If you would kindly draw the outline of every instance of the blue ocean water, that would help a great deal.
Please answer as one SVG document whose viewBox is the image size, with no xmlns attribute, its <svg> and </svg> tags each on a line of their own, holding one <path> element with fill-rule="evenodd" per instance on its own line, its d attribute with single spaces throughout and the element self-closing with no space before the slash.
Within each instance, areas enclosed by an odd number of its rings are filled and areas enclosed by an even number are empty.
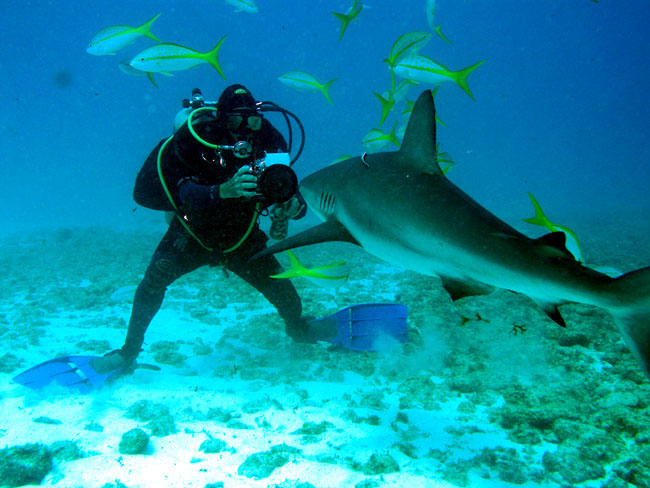
<svg viewBox="0 0 650 488">
<path fill-rule="evenodd" d="M 330 12 L 346 12 L 352 1 L 258 1 L 259 13 L 238 13 L 225 0 L 115 2 L 5 2 L 0 5 L 1 169 L 2 220 L 0 336 L 1 449 L 33 442 L 53 446 L 65 438 L 85 451 L 81 460 L 58 459 L 42 484 L 75 487 L 137 486 L 202 487 L 222 479 L 226 486 L 474 487 L 649 486 L 650 440 L 648 381 L 603 311 L 572 303 L 562 309 L 570 326 L 560 329 L 524 298 L 504 291 L 453 303 L 436 279 L 381 262 L 359 248 L 337 244 L 310 247 L 300 257 L 315 266 L 346 258 L 351 271 L 347 284 L 336 292 L 295 280 L 307 314 L 321 316 L 358 302 L 393 301 L 408 305 L 411 342 L 403 348 L 363 354 L 289 342 L 275 309 L 242 281 L 206 267 L 173 283 L 149 331 L 141 361 L 161 365 L 161 371 L 140 371 L 86 397 L 57 390 L 33 393 L 10 380 L 17 372 L 57 355 L 104 353 L 123 344 L 132 294 L 165 227 L 160 213 L 137 207 L 131 196 L 136 172 L 157 141 L 171 134 L 174 116 L 195 86 L 213 101 L 229 83 L 245 83 L 259 100 L 271 100 L 299 115 L 308 134 L 304 154 L 294 168 L 303 178 L 344 154 L 363 153 L 362 137 L 379 124 L 381 109 L 374 94 L 390 89 L 390 73 L 383 61 L 400 34 L 428 29 L 423 0 L 370 0 L 339 43 L 339 23 Z M 434 36 L 421 53 L 454 70 L 486 60 L 468 79 L 475 101 L 453 83 L 442 84 L 436 96 L 440 147 L 456 162 L 448 177 L 481 204 L 519 229 L 542 232 L 520 221 L 534 214 L 527 192 L 534 194 L 553 221 L 577 230 L 589 259 L 626 271 L 648 265 L 650 226 L 648 109 L 650 69 L 650 4 L 645 0 L 541 0 L 533 1 L 437 0 L 436 21 L 452 44 Z M 206 64 L 168 76 L 156 75 L 158 89 L 145 78 L 126 75 L 117 65 L 155 42 L 143 38 L 114 56 L 91 56 L 85 49 L 95 33 L 108 25 L 140 25 L 160 11 L 152 31 L 162 39 L 206 52 L 226 35 L 219 59 L 227 80 Z M 330 105 L 320 93 L 295 91 L 279 82 L 277 77 L 298 69 L 324 82 L 334 79 Z M 120 456 L 119 437 L 135 425 L 153 433 L 150 456 Z M 263 479 L 243 468 L 270 449 L 277 464 Z M 162 413 L 160 426 L 132 414 L 133 408 Z M 223 439 L 222 452 L 206 451 L 203 443 Z M 392 113 L 380 128 L 387 132 L 399 118 Z M 408 99 L 434 86 L 411 87 Z M 291 230 L 317 220 L 313 214 Z"/>
<path fill-rule="evenodd" d="M 384 60 L 397 36 L 413 30 L 428 30 L 423 1 L 371 1 L 338 43 L 339 23 L 329 12 L 349 9 L 348 1 L 260 2 L 257 14 L 238 13 L 224 1 L 200 0 L 190 3 L 174 1 L 112 2 L 2 2 L 1 94 L 0 142 L 3 148 L 0 184 L 3 197 L 3 233 L 43 227 L 103 225 L 137 227 L 147 220 L 147 211 L 133 211 L 132 185 L 140 164 L 158 140 L 170 133 L 173 117 L 194 86 L 202 88 L 207 98 L 216 98 L 227 83 L 244 82 L 258 99 L 271 100 L 298 114 L 307 129 L 307 146 L 295 170 L 303 177 L 343 154 L 361 154 L 363 135 L 379 124 L 380 106 L 373 94 L 390 88 L 390 75 Z M 439 115 L 448 127 L 439 127 L 439 140 L 457 164 L 449 176 L 480 203 L 507 219 L 524 218 L 532 212 L 526 191 L 536 195 L 547 213 L 567 224 L 580 225 L 580 218 L 613 215 L 633 226 L 650 224 L 634 219 L 636 213 L 650 209 L 647 188 L 650 145 L 647 138 L 650 60 L 649 5 L 645 0 L 613 1 L 447 1 L 438 1 L 435 21 L 454 44 L 449 44 L 435 36 L 421 52 L 453 70 L 484 60 L 488 60 L 468 78 L 475 102 L 452 83 L 443 84 L 436 98 Z M 114 56 L 93 57 L 84 50 L 98 29 L 110 25 L 139 25 L 162 11 L 152 30 L 163 40 L 205 51 L 226 35 L 220 56 L 227 82 L 208 65 L 174 73 L 173 77 L 157 76 L 159 87 L 120 71 L 117 64 L 155 42 L 143 38 Z M 331 90 L 333 106 L 316 92 L 298 92 L 281 84 L 276 78 L 290 70 L 307 71 L 322 82 L 338 78 Z M 410 88 L 409 99 L 416 97 L 424 86 Z M 389 130 L 395 119 L 390 117 L 381 128 Z"/>
</svg>

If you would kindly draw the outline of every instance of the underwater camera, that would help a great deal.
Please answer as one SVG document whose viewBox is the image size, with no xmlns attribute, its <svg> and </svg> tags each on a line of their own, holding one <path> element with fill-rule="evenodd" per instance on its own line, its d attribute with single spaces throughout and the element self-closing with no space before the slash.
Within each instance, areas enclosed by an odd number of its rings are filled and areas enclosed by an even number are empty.
<svg viewBox="0 0 650 488">
<path fill-rule="evenodd" d="M 257 177 L 257 192 L 263 197 L 265 201 L 272 203 L 283 203 L 291 199 L 298 192 L 298 182 L 296 174 L 289 165 L 289 155 L 286 153 L 267 153 L 264 159 L 260 159 L 253 161 L 250 165 L 250 173 Z"/>
</svg>

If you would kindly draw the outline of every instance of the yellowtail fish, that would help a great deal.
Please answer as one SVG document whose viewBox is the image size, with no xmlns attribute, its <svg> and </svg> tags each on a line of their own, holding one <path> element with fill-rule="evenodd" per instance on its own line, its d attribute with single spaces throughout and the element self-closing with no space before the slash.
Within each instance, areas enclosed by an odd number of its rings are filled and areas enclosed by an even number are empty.
<svg viewBox="0 0 650 488">
<path fill-rule="evenodd" d="M 168 43 L 157 45 L 144 50 L 135 56 L 130 62 L 130 66 L 138 70 L 148 72 L 165 72 L 184 70 L 192 68 L 203 63 L 207 63 L 214 67 L 225 80 L 225 76 L 219 64 L 218 58 L 218 54 L 225 37 L 223 37 L 212 50 L 202 53 L 180 45 Z"/>
<path fill-rule="evenodd" d="M 110 297 L 111 300 L 119 302 L 126 301 L 132 301 L 136 290 L 138 286 L 123 286 L 112 293 Z"/>
<path fill-rule="evenodd" d="M 407 56 L 416 54 L 421 48 L 425 46 L 432 37 L 432 33 L 421 31 L 414 31 L 401 35 L 395 42 L 392 47 L 388 58 L 384 59 L 391 69 L 394 68 L 401 59 Z"/>
<path fill-rule="evenodd" d="M 132 76 L 143 77 L 147 77 L 152 84 L 158 89 L 158 85 L 154 78 L 154 73 L 150 72 L 145 72 L 138 70 L 134 68 L 129 64 L 131 60 L 127 59 L 120 62 L 118 66 L 121 71 Z M 162 73 L 168 76 L 173 76 L 169 73 Z"/>
<path fill-rule="evenodd" d="M 331 12 L 341 23 L 341 26 L 338 41 L 340 42 L 348 26 L 362 11 L 364 6 L 360 0 L 353 0 L 352 6 L 344 13 Z"/>
<path fill-rule="evenodd" d="M 455 165 L 455 163 L 447 152 L 440 152 L 440 142 L 436 142 L 436 158 L 441 168 L 443 175 L 446 175 L 449 170 Z"/>
<path fill-rule="evenodd" d="M 574 257 L 577 262 L 584 264 L 590 268 L 614 278 L 623 275 L 619 269 L 609 266 L 585 264 L 577 235 L 574 231 L 564 226 L 558 225 L 550 221 L 544 213 L 540 205 L 532 194 L 528 193 L 535 209 L 535 216 L 528 219 L 523 219 L 525 222 L 541 226 L 552 232 L 562 232 L 565 236 L 565 249 Z"/>
<path fill-rule="evenodd" d="M 386 147 L 390 142 L 399 147 L 400 143 L 396 135 L 396 131 L 397 121 L 391 130 L 388 134 L 377 128 L 372 129 L 366 134 L 362 140 L 362 144 L 369 153 L 374 153 Z"/>
<path fill-rule="evenodd" d="M 342 155 L 336 158 L 328 164 L 336 164 L 340 162 L 345 161 L 352 158 L 353 156 L 346 154 L 342 154 Z"/>
<path fill-rule="evenodd" d="M 323 84 L 319 82 L 316 78 L 304 72 L 296 71 L 292 71 L 284 74 L 278 78 L 280 82 L 292 88 L 303 91 L 320 91 L 325 97 L 330 104 L 333 104 L 329 94 L 329 90 L 331 86 L 337 79 L 337 77 Z"/>
<path fill-rule="evenodd" d="M 417 55 L 411 55 L 403 59 L 395 66 L 394 71 L 396 75 L 409 80 L 438 85 L 445 82 L 454 81 L 470 98 L 474 99 L 468 85 L 467 79 L 468 75 L 486 61 L 484 60 L 463 69 L 456 71 L 449 70 L 435 61 L 425 56 L 416 54 Z"/>
<path fill-rule="evenodd" d="M 254 0 L 226 0 L 226 3 L 235 7 L 237 13 L 238 12 L 256 13 L 260 11 L 259 10 Z"/>
<path fill-rule="evenodd" d="M 543 211 L 539 203 L 531 193 L 528 193 L 535 210 L 535 216 L 527 219 L 523 219 L 525 222 L 543 227 L 553 232 L 561 232 L 565 234 L 565 247 L 574 257 L 577 262 L 584 262 L 581 250 L 576 233 L 572 230 L 563 226 L 555 224 L 549 220 Z"/>
<path fill-rule="evenodd" d="M 409 80 L 402 80 L 393 90 L 384 92 L 383 94 L 374 93 L 381 105 L 382 113 L 379 125 L 382 125 L 385 120 L 394 107 L 396 103 L 406 98 L 405 97 L 411 85 L 417 85 L 417 82 L 413 82 Z"/>
<path fill-rule="evenodd" d="M 271 278 L 282 279 L 301 277 L 305 278 L 320 286 L 331 287 L 339 287 L 347 281 L 349 274 L 343 267 L 347 264 L 343 261 L 339 261 L 320 267 L 307 268 L 301 264 L 292 251 L 288 250 L 287 253 L 290 260 L 290 268 L 279 274 L 270 276 Z"/>
<path fill-rule="evenodd" d="M 103 28 L 93 37 L 88 46 L 87 53 L 98 56 L 103 55 L 113 55 L 120 50 L 134 42 L 140 37 L 147 37 L 160 43 L 160 39 L 153 34 L 150 29 L 155 20 L 162 14 L 160 12 L 150 20 L 144 24 L 138 27 L 126 26 L 111 26 Z"/>
<path fill-rule="evenodd" d="M 392 98 L 390 92 L 385 92 L 382 96 L 376 92 L 374 92 L 375 97 L 377 98 L 381 105 L 382 111 L 381 117 L 378 125 L 382 125 L 385 120 L 389 114 L 392 110 L 396 102 L 396 100 Z"/>
</svg>

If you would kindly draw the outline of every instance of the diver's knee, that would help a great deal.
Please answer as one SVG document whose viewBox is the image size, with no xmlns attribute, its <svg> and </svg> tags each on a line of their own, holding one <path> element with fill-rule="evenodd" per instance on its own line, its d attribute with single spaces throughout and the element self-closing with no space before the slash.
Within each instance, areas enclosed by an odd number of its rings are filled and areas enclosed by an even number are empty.
<svg viewBox="0 0 650 488">
<path fill-rule="evenodd" d="M 169 260 L 164 258 L 155 261 L 149 266 L 141 283 L 141 288 L 145 291 L 152 294 L 166 291 L 167 286 L 173 282 L 175 278 L 175 273 L 173 263 Z"/>
</svg>

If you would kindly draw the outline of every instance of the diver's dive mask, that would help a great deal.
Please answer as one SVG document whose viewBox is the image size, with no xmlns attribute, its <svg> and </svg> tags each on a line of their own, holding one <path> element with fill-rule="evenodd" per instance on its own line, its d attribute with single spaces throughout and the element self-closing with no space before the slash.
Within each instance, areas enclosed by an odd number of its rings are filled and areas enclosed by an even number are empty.
<svg viewBox="0 0 650 488">
<path fill-rule="evenodd" d="M 227 116 L 227 127 L 229 131 L 238 131 L 242 126 L 247 128 L 252 131 L 260 131 L 262 124 L 262 116 L 255 111 L 250 109 L 229 113 Z"/>
</svg>

